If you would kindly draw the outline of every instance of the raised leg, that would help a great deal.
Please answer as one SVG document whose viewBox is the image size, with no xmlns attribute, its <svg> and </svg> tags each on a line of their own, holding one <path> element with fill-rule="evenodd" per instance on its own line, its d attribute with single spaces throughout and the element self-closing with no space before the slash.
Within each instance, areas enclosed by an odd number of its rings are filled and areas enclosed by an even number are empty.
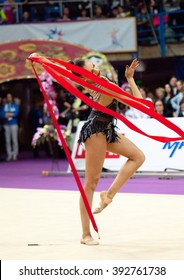
<svg viewBox="0 0 184 280">
<path fill-rule="evenodd" d="M 124 136 L 120 134 L 118 134 L 120 138 L 118 142 L 112 143 L 108 143 L 107 146 L 107 150 L 114 153 L 119 154 L 126 157 L 128 159 L 127 160 L 123 166 L 122 166 L 113 182 L 109 188 L 105 193 L 105 194 L 101 195 L 99 207 L 95 208 L 94 214 L 100 213 L 112 200 L 115 195 L 119 190 L 126 182 L 136 171 L 143 163 L 145 159 L 145 157 L 142 151 L 134 144 L 128 139 Z"/>
</svg>

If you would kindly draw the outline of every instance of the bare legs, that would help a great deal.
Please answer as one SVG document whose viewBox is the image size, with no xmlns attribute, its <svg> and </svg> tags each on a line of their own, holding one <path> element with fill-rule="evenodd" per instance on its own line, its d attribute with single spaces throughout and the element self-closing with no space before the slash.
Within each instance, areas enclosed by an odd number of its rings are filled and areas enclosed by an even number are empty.
<svg viewBox="0 0 184 280">
<path fill-rule="evenodd" d="M 92 206 L 93 195 L 100 176 L 103 164 L 105 158 L 105 154 L 106 150 L 114 153 L 119 154 L 128 158 L 124 165 L 120 169 L 115 179 L 109 188 L 106 193 L 101 194 L 101 199 L 99 207 L 101 211 L 110 203 L 115 195 L 124 184 L 135 172 L 142 164 L 145 158 L 143 153 L 130 140 L 123 136 L 119 134 L 119 142 L 111 143 L 106 143 L 106 137 L 102 134 L 95 134 L 87 140 L 85 144 L 86 152 L 86 172 L 85 177 L 84 190 L 88 199 L 90 206 Z M 83 231 L 82 238 L 85 239 L 91 239 L 90 226 L 90 221 L 83 202 L 80 198 L 80 208 L 82 227 Z"/>
<path fill-rule="evenodd" d="M 107 192 L 107 196 L 111 197 L 112 199 L 119 190 L 125 183 L 136 171 L 143 163 L 145 159 L 145 157 L 142 151 L 134 144 L 128 139 L 124 136 L 117 134 L 121 137 L 120 138 L 119 142 L 108 144 L 107 147 L 108 151 L 124 156 L 128 159 L 127 160 L 123 166 L 122 166 L 117 175 L 115 179 L 109 188 Z"/>
<path fill-rule="evenodd" d="M 124 136 L 118 134 L 120 138 L 118 143 L 111 143 L 107 144 L 107 150 L 114 153 L 119 154 L 128 158 L 124 165 L 122 166 L 117 175 L 115 179 L 107 191 L 100 194 L 100 203 L 99 207 L 97 207 L 93 213 L 96 214 L 101 212 L 112 200 L 115 195 L 119 190 L 126 182 L 136 171 L 143 163 L 145 159 L 145 157 L 142 151 L 134 144 L 128 139 Z"/>
<path fill-rule="evenodd" d="M 96 134 L 92 135 L 85 143 L 85 150 L 86 162 L 85 160 L 86 168 L 85 176 L 84 189 L 85 193 L 89 203 L 90 207 L 92 207 L 92 203 L 94 192 L 96 188 L 98 181 L 99 180 L 105 157 L 105 155 L 107 148 L 106 137 L 102 134 L 101 133 L 97 135 Z M 90 226 L 90 222 L 89 217 L 84 204 L 82 198 L 80 198 L 80 212 L 83 232 L 82 236 L 83 240 L 91 240 Z"/>
</svg>

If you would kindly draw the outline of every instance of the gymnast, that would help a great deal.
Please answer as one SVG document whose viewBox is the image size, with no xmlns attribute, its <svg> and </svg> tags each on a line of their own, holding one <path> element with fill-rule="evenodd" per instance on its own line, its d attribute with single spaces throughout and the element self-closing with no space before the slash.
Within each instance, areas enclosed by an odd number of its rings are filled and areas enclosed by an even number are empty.
<svg viewBox="0 0 184 280">
<path fill-rule="evenodd" d="M 100 193 L 100 202 L 98 207 L 94 209 L 94 214 L 102 212 L 112 201 L 116 194 L 125 183 L 136 171 L 143 163 L 145 159 L 145 157 L 143 153 L 134 143 L 124 136 L 116 131 L 116 125 L 115 123 L 116 119 L 111 115 L 95 109 L 92 110 L 87 120 L 82 127 L 79 137 L 79 143 L 83 143 L 85 147 L 85 179 L 83 188 L 91 209 L 92 208 L 93 196 L 99 180 L 105 158 L 106 151 L 121 155 L 127 158 L 126 162 L 123 164 L 114 180 L 107 190 Z M 127 106 L 126 102 L 122 101 L 120 94 L 114 91 L 108 90 L 111 95 L 101 94 L 100 92 L 88 89 L 88 92 L 97 103 L 116 112 L 118 102 L 121 102 Z M 80 242 L 81 244 L 90 245 L 97 245 L 100 243 L 92 237 L 90 229 L 90 219 L 83 200 L 80 196 L 80 212 L 82 228 L 82 236 Z M 142 99 L 142 96 L 134 80 L 134 73 L 139 65 L 138 59 L 134 59 L 131 64 L 126 66 L 125 72 L 125 76 L 132 90 L 133 96 Z M 119 88 L 114 82 L 109 80 L 101 74 L 99 68 L 94 65 L 91 61 L 78 58 L 78 59 L 68 62 L 80 67 L 107 81 L 109 85 L 113 83 L 115 87 Z M 35 57 L 43 61 L 50 62 L 48 59 L 35 53 L 32 53 L 29 58 L 31 59 Z M 92 84 L 93 82 L 85 77 L 75 73 L 83 79 Z M 103 89 L 102 85 L 94 84 L 98 88 Z"/>
<path fill-rule="evenodd" d="M 114 197 L 119 190 L 125 183 L 136 171 L 143 163 L 145 159 L 143 152 L 131 141 L 116 131 L 115 119 L 110 115 L 94 109 L 92 109 L 91 113 L 81 129 L 79 140 L 80 143 L 84 143 L 85 147 L 85 175 L 84 190 L 90 206 L 92 207 L 93 195 L 100 177 L 105 157 L 106 151 L 121 155 L 127 158 L 127 160 L 121 168 L 112 184 L 109 187 L 107 191 L 102 191 L 100 194 L 100 203 L 93 213 L 95 214 L 99 213 L 111 203 Z M 92 238 L 90 230 L 90 220 L 83 201 L 80 197 L 80 211 L 82 227 L 82 234 L 81 243 L 87 245 L 99 245 L 98 241 Z M 120 100 L 118 99 L 119 95 L 117 93 L 115 98 L 95 91 L 89 91 L 90 95 L 92 96 L 93 100 L 106 107 L 114 111 L 117 111 L 117 104 Z M 134 59 L 131 64 L 126 66 L 125 73 L 126 78 L 132 90 L 133 95 L 138 98 L 143 98 L 134 80 L 134 73 L 139 65 L 138 59 Z M 102 76 L 99 69 L 89 60 L 77 59 L 70 63 L 81 67 L 106 80 L 108 79 Z M 108 82 L 112 84 L 112 81 Z M 113 94 L 115 96 L 114 91 Z"/>
</svg>

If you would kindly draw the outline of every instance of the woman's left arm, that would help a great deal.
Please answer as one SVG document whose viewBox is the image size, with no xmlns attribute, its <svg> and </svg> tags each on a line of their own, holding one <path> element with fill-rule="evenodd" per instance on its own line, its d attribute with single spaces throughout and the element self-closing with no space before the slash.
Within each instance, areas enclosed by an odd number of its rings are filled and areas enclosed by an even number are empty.
<svg viewBox="0 0 184 280">
<path fill-rule="evenodd" d="M 134 59 L 129 67 L 128 65 L 126 66 L 125 75 L 126 77 L 128 82 L 130 85 L 132 92 L 133 96 L 134 96 L 141 99 L 143 98 L 141 93 L 138 88 L 134 80 L 134 73 L 137 68 L 139 65 L 139 63 L 137 59 Z M 125 102 L 132 99 L 130 94 L 130 99 L 128 96 L 124 96 L 124 101 L 120 100 L 121 94 L 115 91 L 110 90 L 102 87 L 105 91 L 111 93 L 109 94 L 113 94 L 114 98 L 115 98 L 120 102 L 128 106 L 130 106 Z M 120 87 L 118 85 L 114 85 L 118 88 Z M 136 102 L 139 103 L 139 101 Z M 110 81 L 109 83 L 111 83 Z M 112 84 L 114 84 L 113 82 Z M 122 94 L 123 96 L 123 93 Z"/>
<path fill-rule="evenodd" d="M 139 64 L 138 60 L 136 59 L 134 59 L 129 67 L 127 64 L 125 72 L 125 76 L 131 88 L 133 95 L 134 96 L 138 98 L 143 98 L 142 95 L 137 86 L 134 79 L 134 73 L 137 68 L 138 68 Z"/>
</svg>

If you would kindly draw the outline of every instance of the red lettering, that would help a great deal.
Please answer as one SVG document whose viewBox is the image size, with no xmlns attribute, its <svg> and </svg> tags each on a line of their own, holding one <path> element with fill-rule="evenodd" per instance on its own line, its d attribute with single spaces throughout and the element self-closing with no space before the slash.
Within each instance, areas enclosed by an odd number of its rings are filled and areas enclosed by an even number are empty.
<svg viewBox="0 0 184 280">
<path fill-rule="evenodd" d="M 76 152 L 74 156 L 75 159 L 81 159 L 79 158 L 84 159 L 85 157 L 85 151 L 83 147 L 83 146 L 78 143 L 77 145 Z M 111 159 L 116 158 L 114 159 L 120 158 L 120 155 L 109 152 L 106 152 L 106 154 L 105 158 Z"/>
</svg>

